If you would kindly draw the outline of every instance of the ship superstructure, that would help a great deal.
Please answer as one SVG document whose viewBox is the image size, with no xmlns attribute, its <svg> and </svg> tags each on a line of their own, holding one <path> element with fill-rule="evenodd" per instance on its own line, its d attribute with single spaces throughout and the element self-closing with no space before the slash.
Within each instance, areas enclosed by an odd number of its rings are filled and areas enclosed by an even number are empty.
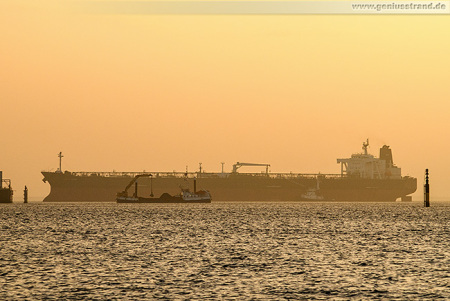
<svg viewBox="0 0 450 301">
<path fill-rule="evenodd" d="M 12 203 L 13 199 L 13 191 L 11 187 L 11 180 L 9 179 L 3 179 L 3 175 L 1 170 L 0 173 L 0 203 Z"/>
<path fill-rule="evenodd" d="M 320 181 L 320 198 L 308 198 L 309 200 L 350 201 L 366 202 L 371 201 L 394 201 L 400 198 L 404 198 L 415 191 L 417 187 L 417 179 L 410 177 L 402 177 L 400 168 L 396 167 L 393 162 L 391 149 L 385 145 L 380 150 L 380 157 L 377 158 L 367 152 L 368 141 L 363 144 L 363 153 L 353 154 L 350 158 L 337 160 L 341 165 L 341 174 L 269 173 L 270 164 L 244 163 L 238 162 L 234 164 L 231 172 L 219 172 L 215 173 L 205 172 L 201 168 L 196 172 L 150 172 L 153 176 L 146 182 L 141 180 L 139 189 L 144 195 L 168 193 L 176 195 L 178 187 L 189 179 L 196 178 L 200 187 L 206 187 L 214 197 L 214 202 L 236 201 L 234 202 L 263 201 L 279 202 L 306 201 L 305 196 L 312 193 Z M 116 192 L 121 191 L 135 176 L 146 173 L 142 172 L 111 173 L 103 172 L 62 172 L 60 168 L 57 172 L 41 172 L 44 176 L 44 182 L 49 182 L 51 186 L 51 191 L 44 201 L 48 202 L 79 201 L 96 202 L 105 201 L 114 202 L 116 198 Z M 243 166 L 258 166 L 265 167 L 265 171 L 258 173 L 242 173 L 237 170 Z"/>
<path fill-rule="evenodd" d="M 393 164 L 392 150 L 385 144 L 380 150 L 380 156 L 377 158 L 368 153 L 369 140 L 367 139 L 362 148 L 364 152 L 362 153 L 353 154 L 351 158 L 343 159 L 337 159 L 337 162 L 341 164 L 341 176 L 354 176 L 367 179 L 401 179 L 401 169 Z"/>
</svg>

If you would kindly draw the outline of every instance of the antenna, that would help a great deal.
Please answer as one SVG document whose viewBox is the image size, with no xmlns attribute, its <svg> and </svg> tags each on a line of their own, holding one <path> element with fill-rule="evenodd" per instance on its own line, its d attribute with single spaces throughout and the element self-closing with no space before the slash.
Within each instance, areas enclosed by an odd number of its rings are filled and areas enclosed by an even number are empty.
<svg viewBox="0 0 450 301">
<path fill-rule="evenodd" d="M 62 152 L 59 152 L 58 156 L 59 158 L 59 168 L 58 172 L 62 173 L 62 159 L 64 156 L 63 157 Z"/>
</svg>

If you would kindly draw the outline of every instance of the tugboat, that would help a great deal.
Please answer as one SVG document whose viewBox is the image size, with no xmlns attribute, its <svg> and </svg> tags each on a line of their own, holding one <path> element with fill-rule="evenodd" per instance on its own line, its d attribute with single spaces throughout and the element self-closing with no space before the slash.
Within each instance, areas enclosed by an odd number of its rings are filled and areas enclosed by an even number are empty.
<svg viewBox="0 0 450 301">
<path fill-rule="evenodd" d="M 152 181 L 152 174 L 142 174 L 134 177 L 132 181 L 127 185 L 124 191 L 117 193 L 116 199 L 117 203 L 211 203 L 211 194 L 206 190 L 196 190 L 196 179 L 194 179 L 194 192 L 190 192 L 189 188 L 181 188 L 181 194 L 173 196 L 168 193 L 164 193 L 158 198 L 153 197 L 153 189 L 151 185 L 151 191 L 150 198 L 142 197 L 138 196 L 137 182 L 138 178 L 143 177 L 149 177 Z M 133 196 L 128 196 L 128 189 L 135 183 L 135 191 Z"/>
<path fill-rule="evenodd" d="M 2 171 L 0 171 L 0 203 L 12 203 L 13 195 L 13 191 L 11 187 L 11 180 L 9 179 L 3 179 L 2 176 Z"/>
<path fill-rule="evenodd" d="M 334 199 L 325 199 L 325 198 L 322 194 L 320 188 L 319 180 L 319 176 L 317 176 L 316 179 L 316 187 L 314 188 L 309 188 L 305 193 L 301 195 L 301 201 L 309 202 L 313 202 L 315 201 L 319 202 L 330 201 L 334 201 Z"/>
</svg>

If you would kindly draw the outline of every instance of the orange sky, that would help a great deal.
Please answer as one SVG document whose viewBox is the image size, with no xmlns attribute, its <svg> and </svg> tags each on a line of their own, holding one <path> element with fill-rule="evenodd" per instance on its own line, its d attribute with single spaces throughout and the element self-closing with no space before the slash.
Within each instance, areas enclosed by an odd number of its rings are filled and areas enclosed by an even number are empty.
<svg viewBox="0 0 450 301">
<path fill-rule="evenodd" d="M 445 198 L 450 196 L 450 142 L 448 138 L 450 102 L 449 72 L 450 68 L 450 16 L 359 16 L 355 15 L 313 16 L 168 16 L 87 15 L 72 14 L 56 5 L 58 1 L 38 1 L 8 0 L 0 2 L 0 124 L 1 128 L 0 167 L 5 177 L 12 179 L 17 201 L 21 201 L 23 185 L 29 186 L 30 196 L 44 198 L 50 187 L 41 181 L 40 171 L 58 168 L 58 151 L 64 153 L 63 170 L 96 171 L 184 170 L 187 164 L 193 172 L 201 161 L 206 171 L 219 171 L 223 160 L 228 171 L 235 161 L 271 163 L 273 172 L 308 172 L 339 173 L 341 169 L 335 160 L 361 151 L 362 142 L 370 137 L 370 152 L 378 156 L 378 148 L 385 144 L 392 146 L 395 163 L 402 168 L 403 174 L 417 177 L 419 187 L 413 199 L 421 200 L 424 168 L 430 168 L 432 196 Z"/>
</svg>

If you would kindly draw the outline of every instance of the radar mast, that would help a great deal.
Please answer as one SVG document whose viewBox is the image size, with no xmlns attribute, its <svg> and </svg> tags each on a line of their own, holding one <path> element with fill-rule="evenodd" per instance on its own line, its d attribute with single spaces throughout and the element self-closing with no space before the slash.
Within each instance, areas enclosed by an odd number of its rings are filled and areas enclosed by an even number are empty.
<svg viewBox="0 0 450 301">
<path fill-rule="evenodd" d="M 369 145 L 369 139 L 367 138 L 366 142 L 363 142 L 363 145 L 362 149 L 364 150 L 364 154 L 367 155 L 368 153 L 367 149 Z"/>
</svg>

